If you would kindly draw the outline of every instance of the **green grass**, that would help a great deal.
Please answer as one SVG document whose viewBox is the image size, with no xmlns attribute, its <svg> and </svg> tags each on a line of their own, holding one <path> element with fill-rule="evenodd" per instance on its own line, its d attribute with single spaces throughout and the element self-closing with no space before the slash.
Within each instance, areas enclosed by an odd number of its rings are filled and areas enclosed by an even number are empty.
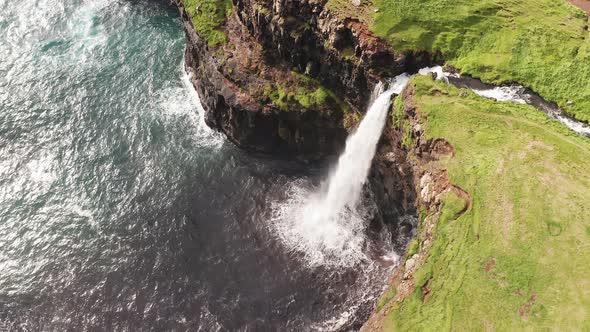
<svg viewBox="0 0 590 332">
<path fill-rule="evenodd" d="M 450 181 L 469 193 L 472 207 L 460 216 L 467 202 L 452 193 L 446 197 L 426 262 L 415 271 L 415 289 L 411 296 L 396 304 L 384 321 L 386 330 L 413 331 L 454 330 L 458 331 L 505 330 L 590 330 L 590 185 L 590 141 L 572 133 L 566 128 L 528 105 L 497 102 L 479 97 L 470 92 L 462 98 L 459 89 L 433 81 L 428 77 L 416 77 L 412 82 L 415 93 L 413 101 L 423 122 L 424 134 L 429 138 L 445 138 L 455 149 L 455 157 L 432 162 L 437 168 L 448 169 Z M 431 293 L 424 302 L 422 288 L 426 283 Z"/>
<path fill-rule="evenodd" d="M 261 14 L 267 17 L 269 17 L 271 16 L 271 12 L 265 7 L 262 5 L 258 3 L 256 3 L 255 6 L 256 11 Z"/>
<path fill-rule="evenodd" d="M 406 253 L 406 257 L 410 258 L 418 252 L 420 248 L 420 242 L 415 238 L 416 239 L 412 240 L 408 246 Z"/>
<path fill-rule="evenodd" d="M 266 86 L 263 92 L 264 96 L 269 99 L 272 104 L 282 111 L 300 111 L 313 110 L 317 111 L 328 110 L 335 110 L 339 112 L 347 112 L 350 110 L 349 106 L 330 90 L 322 86 L 318 80 L 302 74 L 292 71 L 291 74 L 293 78 L 293 84 L 289 86 L 278 83 Z"/>
<path fill-rule="evenodd" d="M 233 5 L 231 0 L 184 0 L 184 5 L 187 12 L 191 17 L 193 25 L 197 33 L 206 40 L 211 47 L 227 42 L 227 38 L 224 32 L 218 29 L 224 22 L 233 9 Z"/>
<path fill-rule="evenodd" d="M 395 288 L 390 288 L 386 293 L 382 295 L 382 296 L 378 301 L 377 305 L 376 306 L 378 311 L 380 310 L 395 297 L 396 293 L 396 292 Z"/>
<path fill-rule="evenodd" d="M 533 89 L 547 99 L 556 102 L 570 113 L 581 120 L 590 121 L 590 36 L 587 29 L 588 19 L 584 13 L 564 0 L 427 0 L 420 1 L 407 0 L 375 0 L 373 5 L 380 10 L 375 15 L 372 28 L 376 34 L 384 38 L 398 51 L 409 50 L 441 51 L 449 63 L 460 69 L 464 73 L 479 77 L 488 82 L 495 83 L 515 81 Z"/>
</svg>

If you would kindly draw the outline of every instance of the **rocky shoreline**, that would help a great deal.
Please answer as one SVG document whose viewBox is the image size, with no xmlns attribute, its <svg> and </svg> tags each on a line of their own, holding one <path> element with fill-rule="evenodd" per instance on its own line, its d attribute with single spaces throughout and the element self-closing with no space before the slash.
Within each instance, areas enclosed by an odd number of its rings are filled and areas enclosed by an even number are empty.
<svg viewBox="0 0 590 332">
<path fill-rule="evenodd" d="M 514 293 L 503 294 L 488 284 L 489 273 L 499 259 L 493 252 L 505 247 L 507 233 L 517 245 L 525 238 L 513 224 L 527 225 L 526 234 L 544 235 L 545 227 L 531 222 L 541 220 L 553 226 L 560 217 L 538 208 L 519 215 L 513 201 L 505 202 L 508 193 L 532 206 L 541 201 L 536 196 L 513 189 L 512 182 L 526 188 L 538 183 L 525 177 L 498 184 L 498 176 L 492 174 L 496 162 L 502 161 L 496 173 L 511 177 L 510 169 L 531 174 L 548 193 L 557 190 L 552 177 L 538 177 L 546 171 L 533 159 L 536 169 L 522 169 L 512 155 L 527 156 L 530 149 L 546 141 L 547 151 L 580 150 L 567 156 L 572 160 L 584 152 L 585 139 L 566 130 L 563 124 L 584 135 L 587 122 L 584 70 L 574 70 L 587 54 L 580 41 L 587 39 L 587 15 L 567 5 L 544 2 L 537 13 L 518 12 L 525 4 L 480 3 L 456 5 L 465 11 L 457 13 L 454 6 L 438 7 L 436 2 L 408 3 L 400 14 L 392 3 L 336 0 L 206 0 L 177 0 L 189 41 L 185 60 L 206 112 L 207 123 L 227 135 L 229 139 L 242 148 L 309 161 L 333 156 L 341 151 L 348 133 L 359 123 L 376 83 L 403 73 L 415 73 L 419 68 L 445 64 L 460 68 L 464 74 L 498 86 L 517 83 L 530 87 L 526 103 L 505 103 L 480 99 L 471 85 L 445 84 L 426 78 L 414 77 L 395 103 L 374 159 L 369 184 L 379 209 L 371 225 L 376 229 L 388 226 L 394 235 L 409 231 L 416 236 L 407 247 L 401 267 L 392 276 L 390 289 L 382 296 L 364 330 L 379 330 L 394 326 L 441 326 L 450 322 L 454 310 L 468 313 L 456 322 L 472 327 L 473 301 L 488 302 L 491 293 L 500 305 L 492 311 L 478 312 L 482 317 L 501 313 L 500 307 L 511 300 L 512 326 L 521 326 L 532 311 L 545 315 L 542 302 L 550 303 L 552 299 L 535 300 L 544 286 L 520 288 Z M 504 275 L 514 275 L 525 262 L 544 271 L 560 263 L 547 264 L 537 256 L 526 257 L 526 251 L 509 252 L 502 267 Z M 209 11 L 197 7 L 204 3 L 224 9 L 207 26 L 201 23 Z M 469 283 L 477 296 L 462 297 L 454 293 L 461 282 Z M 540 159 L 569 174 L 576 169 L 546 156 Z M 576 192 L 572 197 L 585 197 L 584 188 L 573 184 L 558 190 Z M 556 49 L 573 50 L 560 60 L 544 54 Z M 418 220 L 416 224 L 403 224 L 401 216 L 411 215 Z M 500 211 L 485 208 L 494 202 L 507 205 Z M 540 280 L 542 273 L 526 275 L 531 284 Z M 490 50 L 498 51 L 497 60 L 487 63 Z M 506 38 L 504 48 L 496 49 L 497 38 Z M 480 220 L 492 221 L 489 229 L 480 228 Z M 524 33 L 520 39 L 511 38 L 514 29 Z M 517 278 L 508 279 L 504 284 L 520 285 Z M 555 39 L 569 40 L 569 45 L 556 45 Z M 448 245 L 447 235 L 462 246 Z M 569 203 L 564 200 L 556 211 L 562 211 Z M 551 198 L 544 205 L 558 204 Z M 468 272 L 471 277 L 466 282 L 462 277 Z M 444 264 L 453 264 L 454 269 L 446 269 Z M 547 114 L 563 123 L 547 119 Z M 479 42 L 487 36 L 492 42 Z M 539 20 L 554 16 L 554 21 Z M 539 44 L 537 36 L 546 36 Z M 395 48 L 411 50 L 399 53 Z M 530 20 L 510 20 L 523 17 Z"/>
</svg>

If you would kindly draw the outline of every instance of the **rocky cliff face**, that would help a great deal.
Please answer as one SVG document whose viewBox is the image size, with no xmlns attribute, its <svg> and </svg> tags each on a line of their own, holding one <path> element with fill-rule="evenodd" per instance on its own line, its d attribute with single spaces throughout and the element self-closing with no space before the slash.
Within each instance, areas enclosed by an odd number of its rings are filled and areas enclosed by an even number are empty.
<svg viewBox="0 0 590 332">
<path fill-rule="evenodd" d="M 239 146 L 252 150 L 276 153 L 288 153 L 312 159 L 339 152 L 342 148 L 347 132 L 360 118 L 358 113 L 365 109 L 373 87 L 380 80 L 417 67 L 432 60 L 427 55 L 397 54 L 383 41 L 372 34 L 365 25 L 358 20 L 342 17 L 325 7 L 327 1 L 291 0 L 234 0 L 232 12 L 218 29 L 227 36 L 227 42 L 213 47 L 196 32 L 184 0 L 175 0 L 181 12 L 189 42 L 186 54 L 186 65 L 193 74 L 193 80 L 206 112 L 206 120 L 209 125 L 222 131 Z"/>
<path fill-rule="evenodd" d="M 238 146 L 250 150 L 295 156 L 306 160 L 317 159 L 336 154 L 342 150 L 349 130 L 357 124 L 366 108 L 375 85 L 386 78 L 430 64 L 438 61 L 427 54 L 397 53 L 382 40 L 374 35 L 362 21 L 330 9 L 326 0 L 232 0 L 233 9 L 224 21 L 217 29 L 226 35 L 226 42 L 212 46 L 205 37 L 197 33 L 188 0 L 175 0 L 180 10 L 188 40 L 185 61 L 206 113 L 206 124 L 223 132 Z M 404 166 L 404 152 L 395 133 L 387 131 L 373 169 L 370 182 L 379 204 L 379 213 L 374 224 L 377 228 L 403 215 L 415 213 L 411 170 Z M 403 229 L 396 228 L 394 232 L 408 231 L 409 225 Z"/>
</svg>

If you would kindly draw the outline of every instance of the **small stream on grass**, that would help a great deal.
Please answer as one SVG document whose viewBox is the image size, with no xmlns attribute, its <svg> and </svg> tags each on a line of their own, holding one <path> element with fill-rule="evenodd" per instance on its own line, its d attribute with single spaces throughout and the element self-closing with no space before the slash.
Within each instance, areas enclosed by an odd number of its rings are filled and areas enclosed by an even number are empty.
<svg viewBox="0 0 590 332">
<path fill-rule="evenodd" d="M 469 76 L 452 73 L 444 71 L 441 66 L 421 68 L 418 72 L 419 75 L 424 75 L 435 74 L 436 78 L 460 88 L 469 89 L 479 96 L 500 101 L 511 102 L 530 105 L 543 112 L 552 118 L 557 120 L 576 133 L 590 138 L 590 125 L 575 119 L 562 110 L 558 105 L 547 101 L 530 89 L 521 85 L 515 84 L 503 86 L 497 86 L 485 83 L 480 80 Z M 398 82 L 404 82 L 397 85 L 401 87 L 395 93 L 400 93 L 412 76 L 406 72 L 394 78 Z"/>
</svg>

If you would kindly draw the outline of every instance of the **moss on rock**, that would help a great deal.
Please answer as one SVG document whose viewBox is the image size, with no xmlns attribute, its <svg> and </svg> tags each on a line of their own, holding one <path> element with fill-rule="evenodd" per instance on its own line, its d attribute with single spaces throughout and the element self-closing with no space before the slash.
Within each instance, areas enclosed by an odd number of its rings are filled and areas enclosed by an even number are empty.
<svg viewBox="0 0 590 332">
<path fill-rule="evenodd" d="M 226 42 L 227 38 L 224 32 L 219 29 L 233 9 L 233 5 L 231 0 L 183 0 L 186 11 L 191 16 L 191 20 L 196 31 L 200 36 L 207 40 L 208 45 L 213 47 Z"/>
<path fill-rule="evenodd" d="M 306 75 L 292 71 L 291 74 L 291 80 L 282 83 L 268 84 L 265 86 L 262 94 L 263 98 L 267 98 L 272 105 L 283 111 L 305 111 L 309 110 L 320 111 L 335 111 L 344 113 L 350 110 L 349 106 L 330 90 L 321 85 L 319 81 Z"/>
</svg>

